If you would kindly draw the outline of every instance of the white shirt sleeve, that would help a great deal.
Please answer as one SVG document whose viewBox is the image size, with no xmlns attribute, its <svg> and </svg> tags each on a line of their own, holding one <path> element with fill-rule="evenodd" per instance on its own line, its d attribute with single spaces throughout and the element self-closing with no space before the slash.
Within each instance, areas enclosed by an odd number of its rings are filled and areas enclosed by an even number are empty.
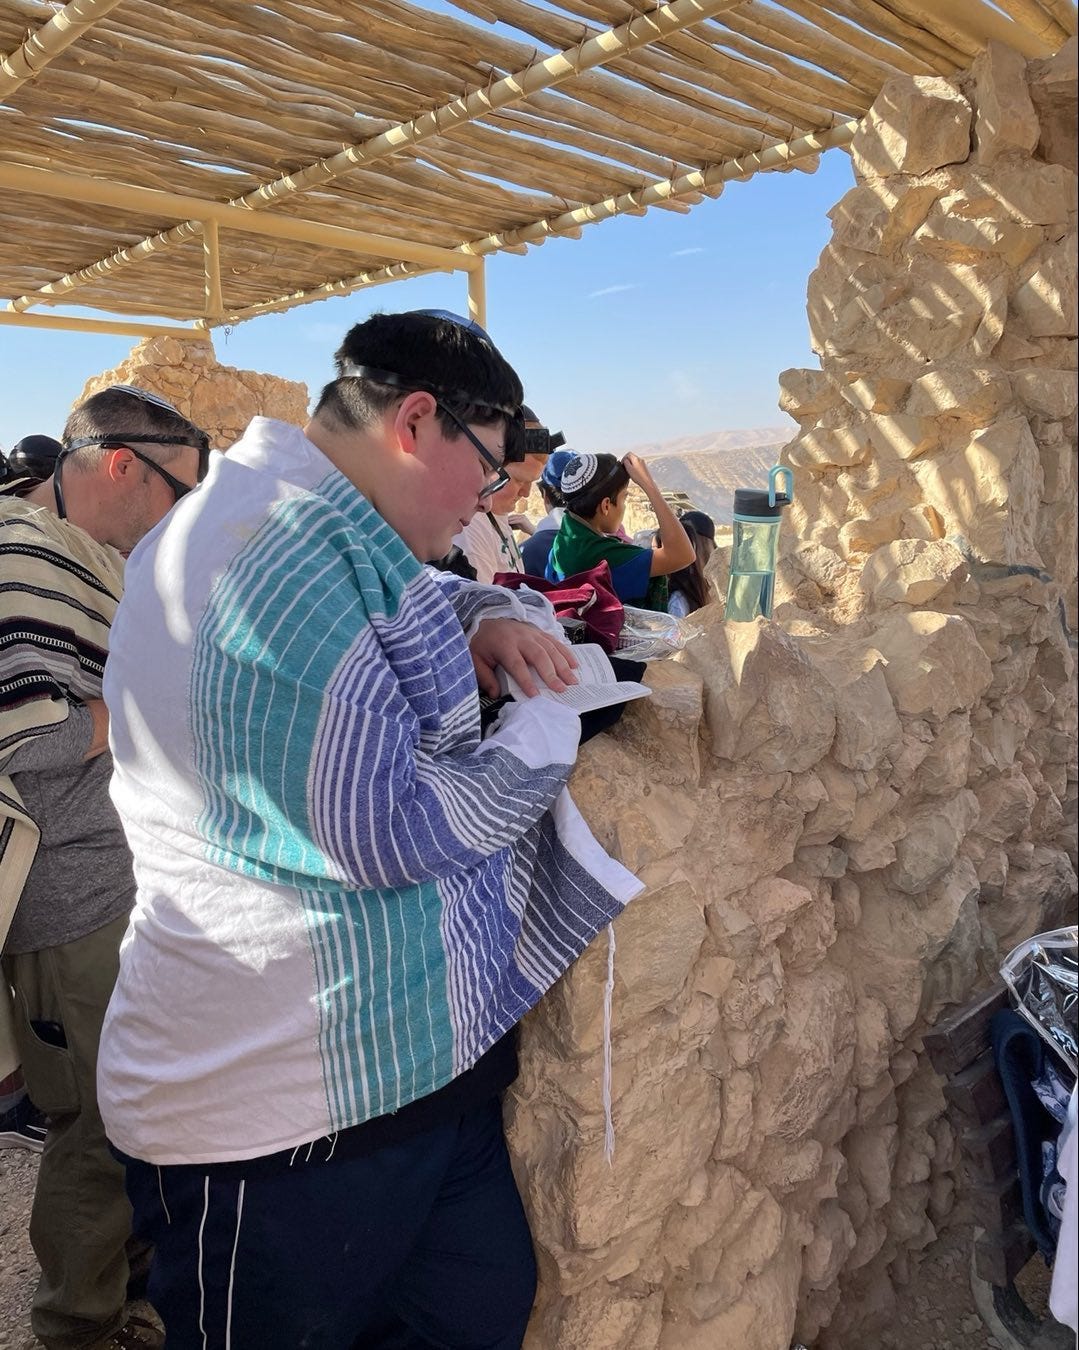
<svg viewBox="0 0 1079 1350">
<path fill-rule="evenodd" d="M 513 570 L 509 565 L 503 563 L 500 539 L 483 511 L 476 514 L 462 531 L 453 539 L 453 543 L 459 547 L 476 573 L 476 580 L 483 584 L 490 584 L 495 574 L 500 571 Z"/>
</svg>

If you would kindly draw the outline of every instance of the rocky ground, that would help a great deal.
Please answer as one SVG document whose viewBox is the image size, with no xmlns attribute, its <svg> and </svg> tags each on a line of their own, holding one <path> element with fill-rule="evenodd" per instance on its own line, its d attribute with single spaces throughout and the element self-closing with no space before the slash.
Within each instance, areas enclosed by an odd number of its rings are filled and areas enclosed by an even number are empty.
<svg viewBox="0 0 1079 1350">
<path fill-rule="evenodd" d="M 971 1238 L 969 1226 L 961 1221 L 947 1230 L 925 1254 L 914 1281 L 899 1293 L 899 1301 L 886 1329 L 862 1340 L 850 1350 L 1004 1350 L 989 1332 L 975 1310 L 967 1276 Z M 37 1156 L 19 1150 L 0 1151 L 0 1350 L 36 1350 L 39 1344 L 29 1329 L 29 1305 L 36 1277 L 36 1265 L 26 1233 L 37 1165 Z"/>
</svg>

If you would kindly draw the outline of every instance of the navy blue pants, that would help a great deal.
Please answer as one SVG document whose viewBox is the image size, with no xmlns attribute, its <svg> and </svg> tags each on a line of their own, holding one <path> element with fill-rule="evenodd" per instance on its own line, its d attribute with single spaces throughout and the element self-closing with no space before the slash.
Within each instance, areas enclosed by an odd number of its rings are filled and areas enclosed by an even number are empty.
<svg viewBox="0 0 1079 1350">
<path fill-rule="evenodd" d="M 211 1175 L 195 1167 L 160 1167 L 127 1159 L 127 1184 L 135 1215 L 134 1231 L 156 1245 L 147 1296 L 166 1324 L 166 1350 L 515 1350 L 521 1345 L 536 1289 L 532 1243 L 505 1147 L 500 1103 L 494 1100 L 446 1124 L 363 1156 L 327 1160 L 328 1140 L 299 1150 L 294 1165 L 268 1175 L 236 1176 L 229 1167 Z"/>
</svg>

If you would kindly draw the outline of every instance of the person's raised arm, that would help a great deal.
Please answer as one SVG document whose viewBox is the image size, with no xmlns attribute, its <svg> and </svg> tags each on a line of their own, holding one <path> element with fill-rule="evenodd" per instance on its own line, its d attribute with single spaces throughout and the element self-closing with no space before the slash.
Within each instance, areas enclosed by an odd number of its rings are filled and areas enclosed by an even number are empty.
<svg viewBox="0 0 1079 1350">
<path fill-rule="evenodd" d="M 663 544 L 652 549 L 651 576 L 666 576 L 688 566 L 695 560 L 695 549 L 684 528 L 664 497 L 643 460 L 635 454 L 626 454 L 622 461 L 632 481 L 645 492 L 656 516 Z"/>
</svg>

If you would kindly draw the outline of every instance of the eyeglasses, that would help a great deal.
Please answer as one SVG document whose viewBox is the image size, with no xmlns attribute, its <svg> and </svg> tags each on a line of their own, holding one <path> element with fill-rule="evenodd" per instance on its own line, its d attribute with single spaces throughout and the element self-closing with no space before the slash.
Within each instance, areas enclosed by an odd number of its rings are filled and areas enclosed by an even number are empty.
<svg viewBox="0 0 1079 1350">
<path fill-rule="evenodd" d="M 475 449 L 484 467 L 495 476 L 478 494 L 481 499 L 489 498 L 508 484 L 510 477 L 504 464 L 495 459 L 488 449 L 464 422 L 442 403 L 436 400 L 436 406 L 454 423 Z"/>
<path fill-rule="evenodd" d="M 123 433 L 80 438 L 66 446 L 57 457 L 53 472 L 54 493 L 58 514 L 61 519 L 67 518 L 62 482 L 62 466 L 67 456 L 89 446 L 100 446 L 105 450 L 124 449 L 164 479 L 172 491 L 175 502 L 192 490 L 192 486 L 175 477 L 161 465 L 129 444 L 129 439 L 145 444 L 188 446 L 197 449 L 198 457 L 196 485 L 204 480 L 209 468 L 211 448 L 208 436 L 201 431 L 189 438 L 135 432 L 128 436 Z"/>
<path fill-rule="evenodd" d="M 394 372 L 346 361 L 341 372 L 346 376 L 367 379 L 406 392 L 425 391 L 435 398 L 437 407 L 472 444 L 486 470 L 493 475 L 492 481 L 485 485 L 479 494 L 480 499 L 488 498 L 505 486 L 510 481 L 504 465 L 509 462 L 516 462 L 523 458 L 526 434 L 520 409 L 482 403 L 464 391 L 442 392 L 435 386 L 401 376 Z M 498 461 L 464 421 L 448 407 L 445 400 L 451 396 L 457 401 L 480 406 L 506 417 L 504 461 Z"/>
</svg>

